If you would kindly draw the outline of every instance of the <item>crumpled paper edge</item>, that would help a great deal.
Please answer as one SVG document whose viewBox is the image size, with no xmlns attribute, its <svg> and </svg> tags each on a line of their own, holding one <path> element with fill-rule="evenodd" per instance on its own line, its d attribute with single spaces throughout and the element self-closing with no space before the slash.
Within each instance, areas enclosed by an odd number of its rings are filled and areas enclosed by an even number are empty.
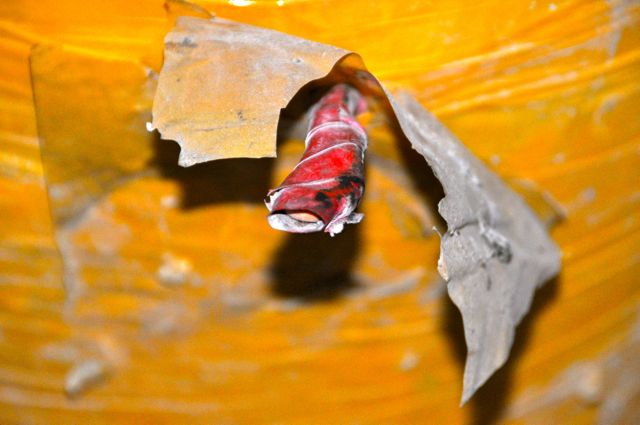
<svg viewBox="0 0 640 425">
<path fill-rule="evenodd" d="M 183 16 L 176 19 L 176 27 L 165 36 L 164 64 L 160 74 L 152 112 L 153 120 L 148 129 L 158 129 L 163 139 L 175 140 L 180 146 L 179 165 L 188 166 L 217 159 L 245 157 L 246 158 L 276 157 L 276 136 L 280 110 L 286 107 L 304 83 L 324 77 L 329 71 L 348 51 L 272 31 L 218 18 L 206 19 Z M 219 90 L 206 90 L 213 83 Z"/>
<path fill-rule="evenodd" d="M 277 126 L 280 111 L 304 85 L 322 77 L 348 82 L 369 95 L 387 99 L 402 130 L 414 149 L 424 157 L 443 187 L 445 195 L 437 207 L 449 227 L 442 237 L 438 270 L 447 283 L 449 296 L 461 312 L 468 351 L 464 374 L 462 403 L 466 402 L 475 392 L 508 358 L 517 326 L 529 309 L 536 289 L 559 272 L 561 252 L 548 235 L 544 226 L 522 199 L 512 191 L 407 92 L 391 93 L 368 72 L 357 54 L 273 31 L 219 19 L 205 20 L 185 17 L 178 19 L 176 28 L 166 36 L 165 60 L 153 109 L 154 125 L 164 138 L 178 141 L 184 152 L 180 156 L 180 165 L 189 165 L 221 158 L 275 156 Z M 195 93 L 175 93 L 167 84 L 185 64 L 184 50 L 175 49 L 187 40 L 197 43 L 202 39 L 214 40 L 217 49 L 208 60 L 206 54 L 198 59 L 206 61 L 226 57 L 223 66 L 241 70 L 251 63 L 260 65 L 260 94 L 250 99 L 266 112 L 254 121 L 232 123 L 236 133 L 228 134 L 226 122 L 206 140 L 188 137 L 190 127 L 203 124 L 191 122 L 188 114 L 171 118 L 170 126 L 166 121 L 168 102 L 187 102 Z M 232 92 L 255 93 L 255 74 L 234 82 Z M 207 86 L 213 98 L 229 98 L 225 82 Z M 309 53 L 303 65 L 290 73 L 289 63 L 300 65 L 299 48 Z M 199 38 L 189 32 L 189 25 L 194 25 Z M 178 104 L 177 109 L 190 110 L 188 104 Z M 260 43 L 260 51 L 256 51 L 250 43 Z M 216 81 L 226 78 L 222 68 Z M 212 124 L 216 127 L 215 114 L 209 114 Z M 261 96 L 266 86 L 271 96 Z"/>
<path fill-rule="evenodd" d="M 431 114 L 427 111 L 408 93 L 398 93 L 396 98 L 388 96 L 403 132 L 413 146 L 426 160 L 443 187 L 446 196 L 437 204 L 439 212 L 446 222 L 449 230 L 442 236 L 438 271 L 447 282 L 448 295 L 461 312 L 468 352 L 465 366 L 462 401 L 463 405 L 487 379 L 506 362 L 515 336 L 515 328 L 529 310 L 536 289 L 560 271 L 560 250 L 548 235 L 545 227 L 524 201 L 476 158 Z"/>
</svg>

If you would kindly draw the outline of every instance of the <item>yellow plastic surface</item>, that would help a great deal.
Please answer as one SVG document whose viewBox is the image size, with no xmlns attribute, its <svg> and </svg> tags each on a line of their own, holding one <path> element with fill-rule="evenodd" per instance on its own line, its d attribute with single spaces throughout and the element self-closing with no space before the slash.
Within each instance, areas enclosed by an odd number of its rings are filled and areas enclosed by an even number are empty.
<svg viewBox="0 0 640 425">
<path fill-rule="evenodd" d="M 20 0 L 0 4 L 0 423 L 492 423 L 631 423 L 640 409 L 637 380 L 627 380 L 639 374 L 640 240 L 640 5 L 629 1 L 423 1 L 268 1 L 198 2 L 217 16 L 279 30 L 360 53 L 371 72 L 390 86 L 407 87 L 473 151 L 505 179 L 527 179 L 548 192 L 565 208 L 568 217 L 551 232 L 564 253 L 562 275 L 538 293 L 531 315 L 520 327 L 511 360 L 466 407 L 459 408 L 464 349 L 459 318 L 436 278 L 437 237 L 425 230 L 438 222 L 422 192 L 401 165 L 423 166 L 393 143 L 392 131 L 375 116 L 368 125 L 372 139 L 363 223 L 332 240 L 319 236 L 302 239 L 270 230 L 261 196 L 286 174 L 302 151 L 299 140 L 282 144 L 278 160 L 231 160 L 184 169 L 177 168 L 177 147 L 144 131 L 151 99 L 146 83 L 162 63 L 162 37 L 172 24 L 160 0 L 96 2 Z M 71 190 L 48 200 L 43 169 L 51 181 Z M 92 361 L 101 365 L 99 373 L 90 374 Z M 312 290 L 320 279 L 329 289 Z M 28 66 L 32 52 L 34 82 Z M 47 137 L 40 148 L 38 130 Z M 343 274 L 353 272 L 350 286 Z"/>
</svg>

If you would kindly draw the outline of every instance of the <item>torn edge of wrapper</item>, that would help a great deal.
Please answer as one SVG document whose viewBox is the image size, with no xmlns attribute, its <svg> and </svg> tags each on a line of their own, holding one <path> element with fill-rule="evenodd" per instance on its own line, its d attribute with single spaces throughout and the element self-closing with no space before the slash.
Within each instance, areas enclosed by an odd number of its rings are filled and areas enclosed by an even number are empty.
<svg viewBox="0 0 640 425">
<path fill-rule="evenodd" d="M 441 236 L 441 253 L 437 268 L 447 283 L 449 296 L 461 312 L 468 352 L 465 365 L 462 404 L 507 360 L 517 326 L 529 309 L 536 289 L 559 272 L 560 266 L 560 251 L 549 236 L 545 227 L 523 200 L 510 189 L 407 92 L 391 94 L 367 71 L 358 55 L 344 50 L 269 30 L 217 18 L 211 20 L 182 16 L 165 39 L 165 58 L 153 107 L 153 127 L 158 129 L 163 138 L 175 140 L 181 145 L 180 164 L 186 166 L 222 158 L 251 157 L 274 157 L 276 150 L 276 134 L 280 112 L 301 88 L 312 81 L 323 79 L 324 83 L 347 82 L 366 95 L 388 101 L 400 127 L 414 149 L 423 156 L 442 185 L 445 195 L 438 205 L 439 212 L 449 227 Z"/>
</svg>

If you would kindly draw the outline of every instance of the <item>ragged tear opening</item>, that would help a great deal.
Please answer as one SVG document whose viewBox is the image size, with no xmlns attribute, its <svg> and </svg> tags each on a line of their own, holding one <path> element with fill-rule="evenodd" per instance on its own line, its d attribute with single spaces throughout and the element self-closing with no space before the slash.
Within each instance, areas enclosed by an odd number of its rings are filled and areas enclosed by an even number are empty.
<svg viewBox="0 0 640 425">
<path fill-rule="evenodd" d="M 321 230 L 325 225 L 322 219 L 313 213 L 301 210 L 280 210 L 276 211 L 273 211 L 268 217 L 269 224 L 275 229 L 285 231 L 290 231 L 296 233 L 308 233 Z"/>
</svg>

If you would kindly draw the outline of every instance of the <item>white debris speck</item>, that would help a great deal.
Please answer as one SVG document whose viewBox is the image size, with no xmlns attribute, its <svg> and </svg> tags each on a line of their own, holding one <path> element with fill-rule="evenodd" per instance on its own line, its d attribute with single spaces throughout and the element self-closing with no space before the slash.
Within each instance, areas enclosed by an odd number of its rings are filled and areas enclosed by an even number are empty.
<svg viewBox="0 0 640 425">
<path fill-rule="evenodd" d="M 598 402 L 601 397 L 604 384 L 604 371 L 597 363 L 589 363 L 582 368 L 576 383 L 576 394 L 586 403 L 593 404 Z"/>
<path fill-rule="evenodd" d="M 166 195 L 161 198 L 161 205 L 165 208 L 176 208 L 178 205 L 179 201 L 177 196 L 173 195 Z"/>
<path fill-rule="evenodd" d="M 418 365 L 419 361 L 419 356 L 415 352 L 408 350 L 410 351 L 405 352 L 403 356 L 400 361 L 400 369 L 405 372 L 414 369 Z"/>
<path fill-rule="evenodd" d="M 554 3 L 550 3 L 548 7 L 549 11 L 553 12 L 557 10 L 557 5 Z"/>
<path fill-rule="evenodd" d="M 146 122 L 145 127 L 146 125 L 146 130 L 149 132 L 153 132 L 155 129 L 152 122 Z"/>
<path fill-rule="evenodd" d="M 249 6 L 255 3 L 255 1 L 251 0 L 228 0 L 228 3 L 231 5 L 239 7 L 244 7 Z"/>
<path fill-rule="evenodd" d="M 438 260 L 437 265 L 437 269 L 440 275 L 444 280 L 448 282 L 449 281 L 449 277 L 448 268 L 446 263 L 442 255 L 443 254 L 441 254 Z"/>
<path fill-rule="evenodd" d="M 99 381 L 103 379 L 106 373 L 106 368 L 103 362 L 96 360 L 86 360 L 76 365 L 66 374 L 65 383 L 65 390 L 68 395 L 73 396 L 80 394 L 92 386 L 96 385 Z"/>
<path fill-rule="evenodd" d="M 169 286 L 180 286 L 186 282 L 192 270 L 192 264 L 188 259 L 175 256 L 170 253 L 165 253 L 163 256 L 163 262 L 157 270 L 157 277 L 162 284 Z"/>
</svg>

